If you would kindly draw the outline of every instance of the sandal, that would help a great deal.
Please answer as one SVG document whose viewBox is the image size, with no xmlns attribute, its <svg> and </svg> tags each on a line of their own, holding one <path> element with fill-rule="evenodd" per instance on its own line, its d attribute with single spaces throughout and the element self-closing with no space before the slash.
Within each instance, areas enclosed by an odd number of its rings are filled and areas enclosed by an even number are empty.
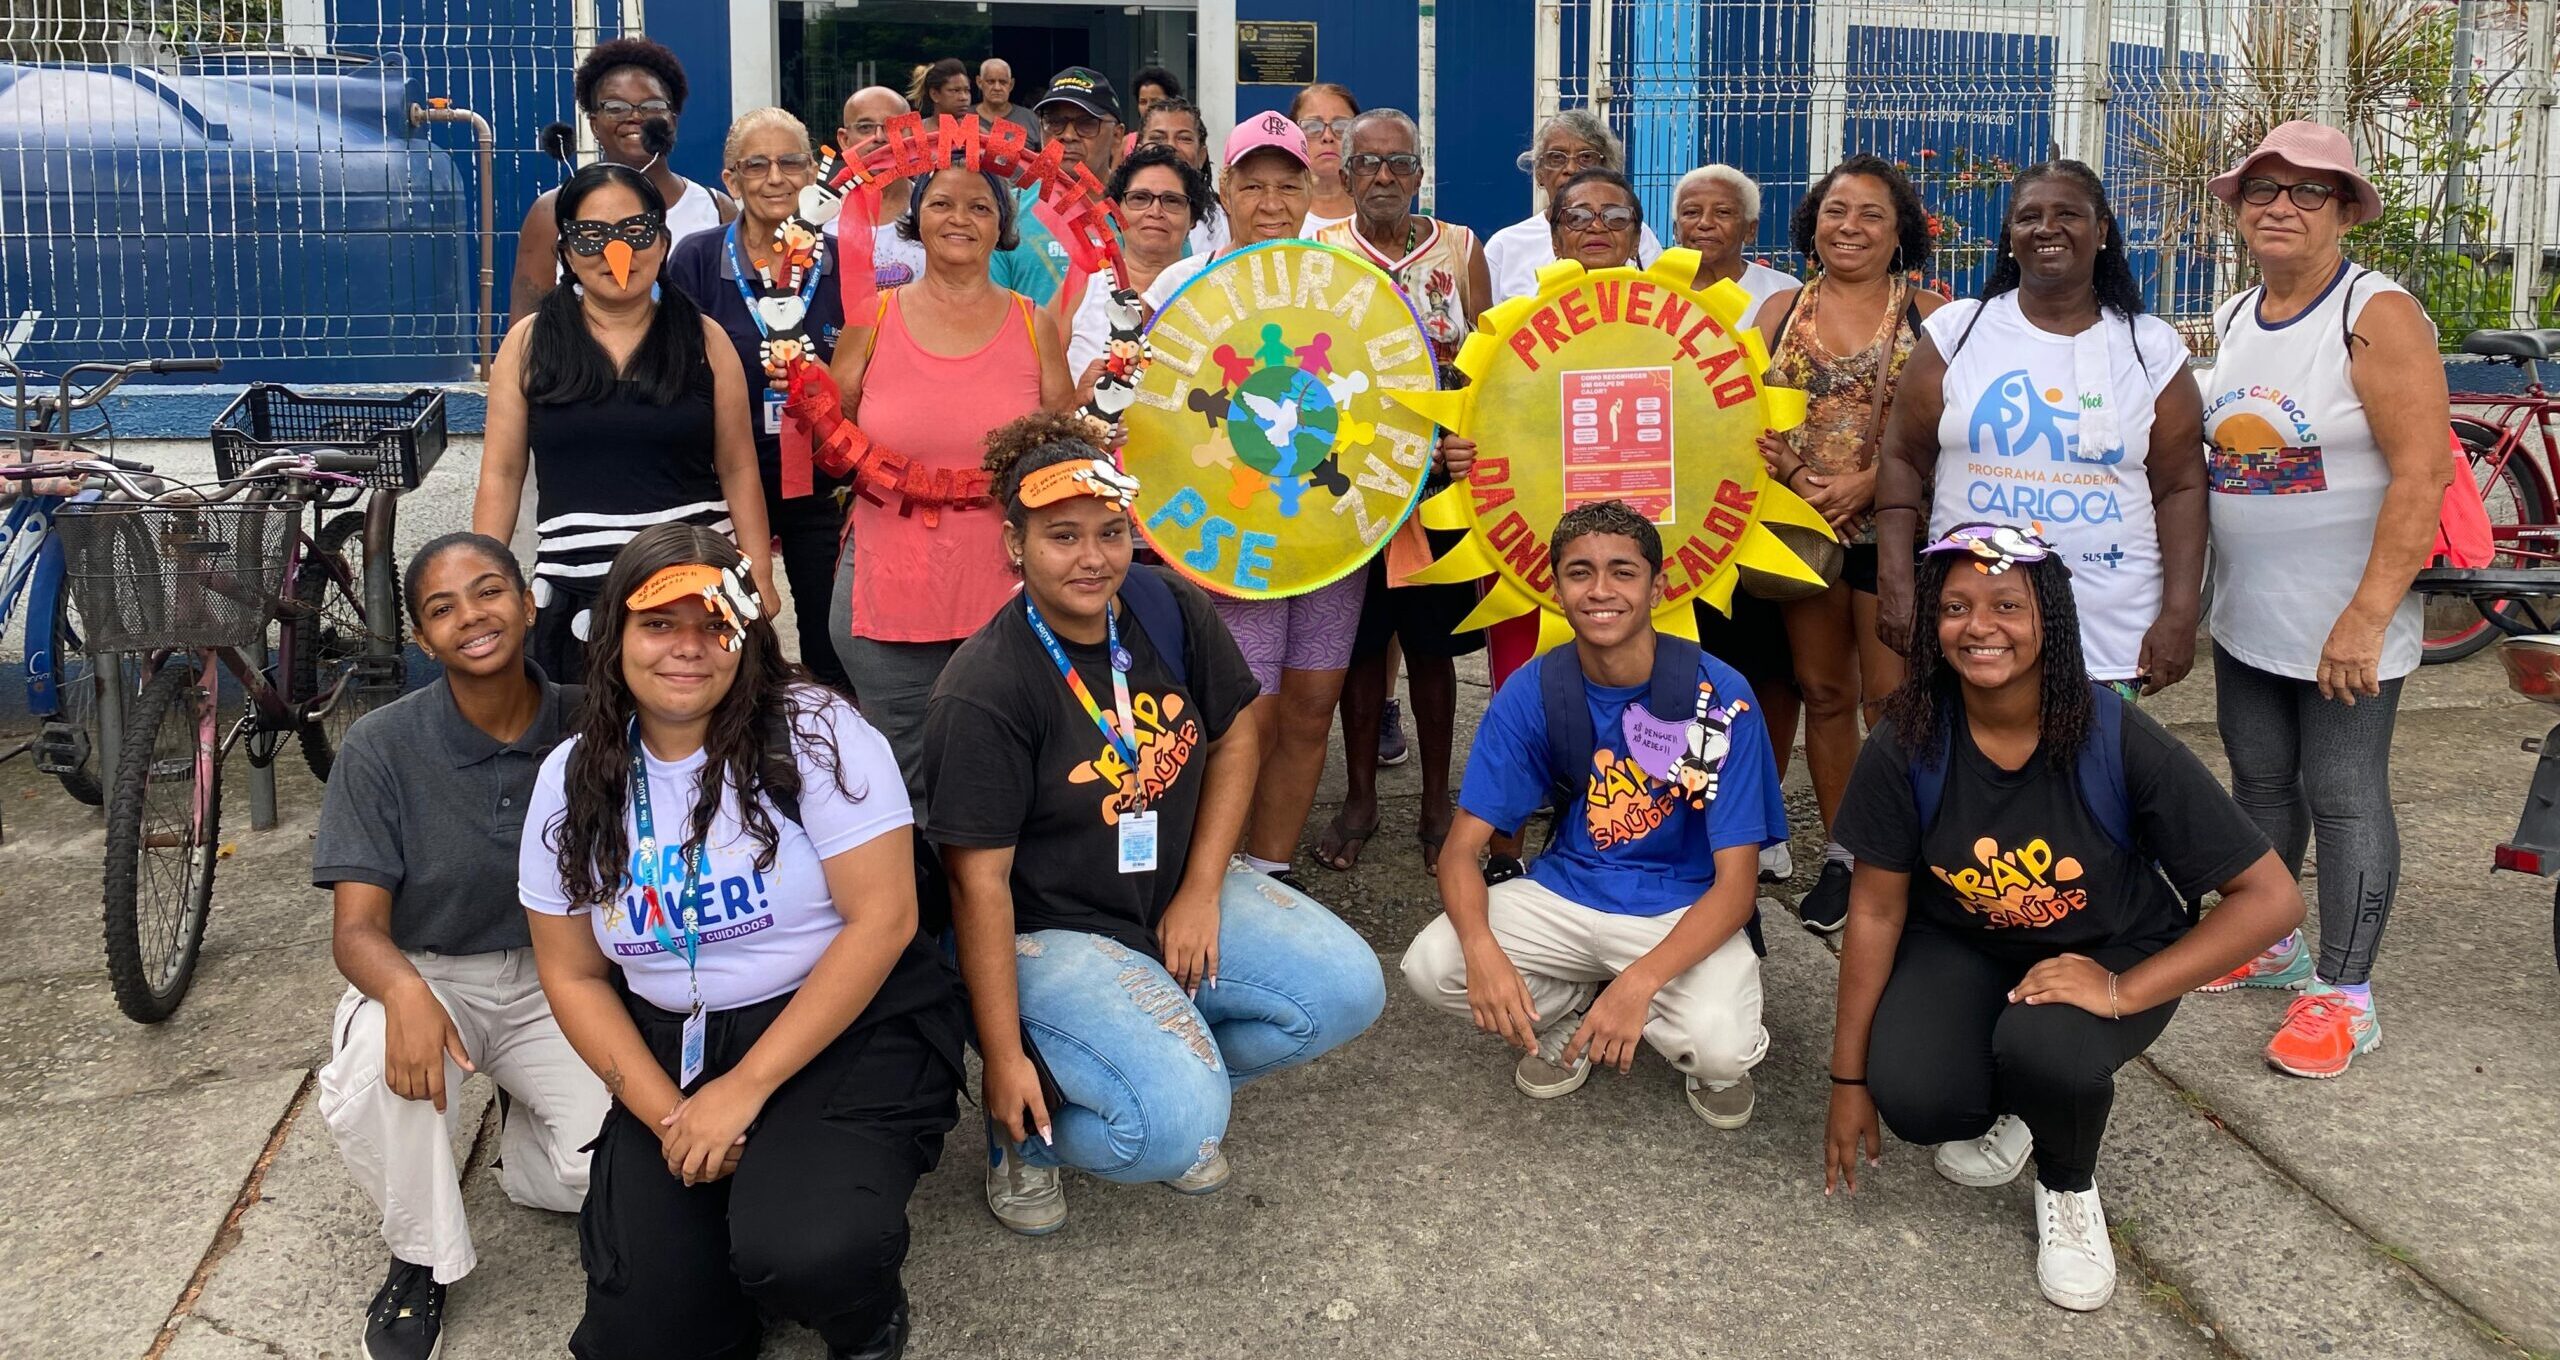
<svg viewBox="0 0 2560 1360">
<path fill-rule="evenodd" d="M 1416 837 L 1422 848 L 1422 856 L 1427 874 L 1436 875 L 1438 858 L 1448 833 L 1449 823 L 1445 822 L 1436 833 L 1425 824 L 1417 824 Z M 1450 821 L 1455 820 L 1452 814 Z"/>
<path fill-rule="evenodd" d="M 1318 863 L 1336 872 L 1349 872 L 1358 864 L 1365 842 L 1376 834 L 1379 822 L 1374 818 L 1365 828 L 1355 828 L 1346 824 L 1344 814 L 1338 812 L 1319 841 L 1314 857 Z"/>
</svg>

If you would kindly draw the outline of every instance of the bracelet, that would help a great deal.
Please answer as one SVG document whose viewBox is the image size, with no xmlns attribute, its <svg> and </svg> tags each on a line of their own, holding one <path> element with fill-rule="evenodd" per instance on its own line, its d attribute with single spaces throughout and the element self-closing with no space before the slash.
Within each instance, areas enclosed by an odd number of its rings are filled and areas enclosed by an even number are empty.
<svg viewBox="0 0 2560 1360">
<path fill-rule="evenodd" d="M 2111 1009 L 2114 1013 L 2113 1018 L 2120 1021 L 2122 1018 L 2117 989 L 2119 974 L 2110 971 L 2109 976 L 2108 992 Z"/>
<path fill-rule="evenodd" d="M 1843 1077 L 1832 1073 L 1829 1078 L 1832 1084 L 1842 1086 L 1864 1087 L 1869 1084 L 1865 1078 L 1853 1078 Z"/>
</svg>

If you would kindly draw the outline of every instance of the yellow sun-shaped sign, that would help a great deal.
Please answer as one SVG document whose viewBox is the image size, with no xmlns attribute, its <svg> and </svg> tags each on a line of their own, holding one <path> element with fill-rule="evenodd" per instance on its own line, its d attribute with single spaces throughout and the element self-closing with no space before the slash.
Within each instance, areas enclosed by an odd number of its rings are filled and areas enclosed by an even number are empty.
<svg viewBox="0 0 2560 1360">
<path fill-rule="evenodd" d="M 1831 538 L 1821 514 L 1768 476 L 1756 443 L 1763 432 L 1795 428 L 1805 416 L 1804 393 L 1762 383 L 1769 356 L 1759 334 L 1740 325 L 1749 296 L 1730 280 L 1696 290 L 1697 253 L 1674 248 L 1645 270 L 1621 267 L 1593 272 L 1566 260 L 1539 271 L 1539 293 L 1493 307 L 1455 359 L 1470 385 L 1453 391 L 1389 393 L 1396 400 L 1475 441 L 1479 455 L 1469 478 L 1421 505 L 1425 527 L 1468 530 L 1466 539 L 1411 579 L 1435 584 L 1497 577 L 1462 628 L 1473 629 L 1539 609 L 1541 651 L 1571 636 L 1554 594 L 1547 540 L 1560 516 L 1577 505 L 1622 500 L 1662 528 L 1668 586 L 1655 626 L 1694 640 L 1694 600 L 1727 611 L 1743 569 L 1820 587 L 1821 579 L 1769 526 L 1781 524 Z"/>
</svg>

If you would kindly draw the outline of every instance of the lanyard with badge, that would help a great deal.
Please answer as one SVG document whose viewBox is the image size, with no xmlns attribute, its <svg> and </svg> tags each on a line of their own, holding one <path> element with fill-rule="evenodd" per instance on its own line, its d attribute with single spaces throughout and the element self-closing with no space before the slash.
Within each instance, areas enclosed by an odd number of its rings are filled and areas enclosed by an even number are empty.
<svg viewBox="0 0 2560 1360">
<path fill-rule="evenodd" d="M 766 269 L 750 267 L 743 250 L 738 222 L 726 228 L 725 243 L 735 282 L 750 318 L 764 341 L 768 385 L 762 400 L 762 433 L 780 435 L 789 367 L 773 363 L 772 343 L 777 334 L 791 335 L 799 331 L 808 316 L 823 274 L 814 252 L 807 264 L 795 266 L 802 277 L 797 292 L 773 290 L 775 282 Z"/>
<path fill-rule="evenodd" d="M 636 876 L 645 904 L 645 919 L 652 935 L 669 955 L 683 958 L 688 969 L 689 1007 L 683 1024 L 678 1089 L 690 1088 L 701 1075 L 705 1064 L 707 1020 L 698 985 L 699 929 L 702 917 L 701 884 L 707 863 L 707 838 L 681 852 L 685 868 L 680 892 L 671 910 L 659 889 L 663 872 L 654 825 L 648 768 L 636 722 L 630 735 L 630 752 L 633 813 L 639 840 Z M 669 923 L 670 914 L 681 931 L 681 942 Z"/>
<path fill-rule="evenodd" d="M 1121 874 L 1154 872 L 1158 859 L 1158 812 L 1147 807 L 1138 775 L 1129 676 L 1133 660 L 1117 635 L 1116 610 L 1106 607 L 1108 657 L 1112 673 L 1117 728 L 1103 712 L 1081 674 L 1077 672 L 1053 631 L 1026 594 L 1023 601 L 1028 621 L 1057 668 L 1065 684 L 1123 764 L 1133 805 L 1118 818 L 1117 868 Z"/>
</svg>

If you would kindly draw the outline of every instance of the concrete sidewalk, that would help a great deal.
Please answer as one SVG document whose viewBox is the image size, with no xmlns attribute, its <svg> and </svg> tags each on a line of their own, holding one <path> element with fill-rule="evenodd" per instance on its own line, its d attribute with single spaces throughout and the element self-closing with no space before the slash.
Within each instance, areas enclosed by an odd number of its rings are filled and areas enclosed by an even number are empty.
<svg viewBox="0 0 2560 1360">
<path fill-rule="evenodd" d="M 2275 1077 L 2256 1058 L 2284 1003 L 2272 994 L 2190 998 L 2151 1058 L 2124 1071 L 2100 1179 L 2126 1272 L 2114 1304 L 2091 1316 L 2053 1309 L 2035 1291 L 2028 1187 L 1967 1191 L 1937 1178 L 1923 1149 L 1895 1143 L 1856 1199 L 1821 1194 L 1819 1148 L 1835 966 L 1773 903 L 1765 1021 L 1774 1037 L 1751 1126 L 1719 1134 L 1687 1112 L 1675 1073 L 1651 1056 L 1561 1102 L 1519 1098 L 1503 1049 L 1392 989 L 1386 1019 L 1344 1051 L 1243 1093 L 1234 1126 L 1235 1185 L 1205 1201 L 1071 1177 L 1068 1229 L 1036 1243 L 1000 1231 L 978 1203 L 979 1134 L 971 1107 L 914 1204 L 915 1357 L 1972 1355 L 2486 1357 L 2560 1352 L 2560 975 L 2553 968 L 2549 885 L 2486 871 L 2488 847 L 2511 827 L 2532 763 L 2515 741 L 2546 726 L 2544 711 L 2511 700 L 2486 657 L 2411 682 L 2396 759 L 2407 879 L 2377 980 L 2388 1044 L 2335 1083 Z M 19 762 L 0 766 L 0 918 L 15 925 L 0 956 L 0 1357 L 352 1357 L 385 1252 L 311 1105 L 339 983 L 327 953 L 328 901 L 304 883 L 319 792 L 287 752 L 279 829 L 247 832 L 243 759 L 228 766 L 231 838 L 196 990 L 171 1022 L 144 1030 L 115 1012 L 99 952 L 97 820 Z M 557 1355 L 581 1303 L 574 1223 L 507 1204 L 490 1173 L 485 1083 L 471 1084 L 455 1136 L 474 1151 L 467 1187 L 483 1263 L 452 1295 L 448 1358 Z M 1357 871 L 1339 876 L 1300 860 L 1311 887 L 1367 936 L 1387 969 L 1435 908 L 1411 833 L 1418 781 L 1411 768 L 1384 772 L 1385 823 Z M 2218 769 L 2208 674 L 2150 705 Z M 1797 770 L 1798 864 L 1813 867 L 1815 823 Z M 814 1358 L 822 1348 L 800 1332 L 773 1338 L 768 1354 Z M 1484 701 L 1479 668 L 1461 692 L 1466 729 Z M 430 509 L 403 526 L 411 543 L 439 521 Z"/>
</svg>

